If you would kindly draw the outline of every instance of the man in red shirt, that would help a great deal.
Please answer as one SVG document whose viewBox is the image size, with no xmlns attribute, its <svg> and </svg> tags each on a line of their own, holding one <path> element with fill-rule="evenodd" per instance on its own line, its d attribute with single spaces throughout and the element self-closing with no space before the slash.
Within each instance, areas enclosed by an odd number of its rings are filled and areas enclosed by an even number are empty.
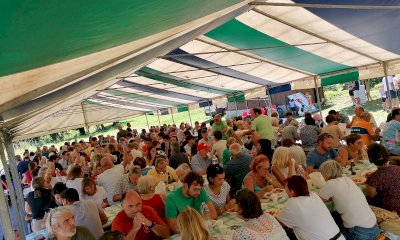
<svg viewBox="0 0 400 240">
<path fill-rule="evenodd" d="M 135 239 L 139 240 L 154 239 L 165 239 L 170 236 L 170 232 L 168 227 L 157 214 L 155 210 L 151 207 L 147 206 L 142 206 L 142 201 L 139 194 L 133 190 L 129 190 L 122 195 L 122 204 L 123 210 L 117 214 L 112 223 L 112 230 L 116 230 L 121 232 L 125 234 L 126 239 Z"/>
</svg>

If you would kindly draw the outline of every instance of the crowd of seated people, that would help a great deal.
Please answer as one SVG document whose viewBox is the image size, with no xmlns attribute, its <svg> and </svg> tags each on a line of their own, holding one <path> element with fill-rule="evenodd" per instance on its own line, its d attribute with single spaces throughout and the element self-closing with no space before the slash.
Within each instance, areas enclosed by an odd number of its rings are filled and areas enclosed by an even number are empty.
<svg viewBox="0 0 400 240">
<path fill-rule="evenodd" d="M 233 239 L 289 239 L 287 233 L 290 228 L 297 239 L 375 239 L 381 232 L 369 204 L 400 214 L 400 167 L 389 164 L 391 157 L 398 153 L 390 134 L 386 131 L 400 130 L 400 110 L 394 109 L 391 114 L 391 119 L 383 131 L 383 140 L 378 137 L 379 130 L 369 131 L 374 128 L 369 113 L 356 109 L 357 114 L 352 122 L 334 110 L 326 117 L 327 125 L 316 123 L 311 114 L 306 114 L 303 129 L 299 129 L 299 124 L 289 113 L 285 123 L 279 124 L 280 119 L 261 114 L 260 109 L 254 109 L 254 117 L 243 119 L 239 117 L 225 121 L 217 114 L 210 124 L 196 122 L 193 127 L 188 124 L 155 126 L 140 132 L 130 127 L 125 129 L 119 124 L 117 136 L 104 136 L 90 137 L 89 141 L 67 143 L 58 149 L 53 146 L 38 149 L 33 154 L 28 152 L 19 160 L 18 167 L 22 182 L 30 192 L 26 196 L 25 210 L 31 219 L 31 230 L 37 232 L 47 228 L 50 239 L 109 239 L 123 235 L 127 239 L 162 239 L 178 233 L 182 239 L 212 239 L 212 234 L 204 220 L 217 218 L 229 212 L 236 212 L 238 217 L 244 220 L 245 224 L 234 232 Z M 378 167 L 377 171 L 367 176 L 366 195 L 347 177 L 343 177 L 342 167 L 367 158 Z M 275 188 L 286 189 L 289 198 L 277 219 L 262 211 L 260 200 Z M 327 182 L 318 194 L 308 191 L 307 181 L 313 172 L 320 172 Z M 111 232 L 104 232 L 103 225 L 109 221 L 104 209 L 119 204 L 122 209 L 111 221 Z M 333 201 L 340 218 L 333 218 L 323 201 Z M 351 133 L 347 136 L 336 127 L 343 120 Z M 208 209 L 207 217 L 202 215 L 204 206 Z M 382 140 L 382 144 L 373 143 L 377 140 Z M 305 141 L 303 147 L 298 141 Z"/>
</svg>

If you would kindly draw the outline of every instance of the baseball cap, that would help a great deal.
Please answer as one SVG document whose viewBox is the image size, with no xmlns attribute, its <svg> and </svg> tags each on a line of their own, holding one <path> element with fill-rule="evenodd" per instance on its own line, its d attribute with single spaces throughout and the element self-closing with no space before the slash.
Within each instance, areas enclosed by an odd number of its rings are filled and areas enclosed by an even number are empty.
<svg viewBox="0 0 400 240">
<path fill-rule="evenodd" d="M 205 150 L 209 150 L 210 148 L 207 144 L 203 143 L 199 143 L 201 144 L 198 144 L 197 149 L 197 151 Z"/>
</svg>

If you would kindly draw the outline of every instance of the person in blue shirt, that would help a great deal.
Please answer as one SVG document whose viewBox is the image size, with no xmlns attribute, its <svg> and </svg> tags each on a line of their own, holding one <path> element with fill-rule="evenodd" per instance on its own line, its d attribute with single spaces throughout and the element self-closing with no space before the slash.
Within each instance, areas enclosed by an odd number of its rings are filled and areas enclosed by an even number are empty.
<svg viewBox="0 0 400 240">
<path fill-rule="evenodd" d="M 387 122 L 384 128 L 382 137 L 383 141 L 383 144 L 389 152 L 390 154 L 395 155 L 400 155 L 400 148 L 398 144 L 400 141 L 400 109 L 393 109 L 391 115 L 391 121 Z"/>
<path fill-rule="evenodd" d="M 327 133 L 322 133 L 318 136 L 317 141 L 317 147 L 313 150 L 309 152 L 306 158 L 306 165 L 307 163 L 306 171 L 309 173 L 316 172 L 314 171 L 319 171 L 319 168 L 322 163 L 330 159 L 334 159 L 340 162 L 341 163 L 342 162 L 340 157 L 336 151 L 333 147 L 333 136 Z"/>
</svg>

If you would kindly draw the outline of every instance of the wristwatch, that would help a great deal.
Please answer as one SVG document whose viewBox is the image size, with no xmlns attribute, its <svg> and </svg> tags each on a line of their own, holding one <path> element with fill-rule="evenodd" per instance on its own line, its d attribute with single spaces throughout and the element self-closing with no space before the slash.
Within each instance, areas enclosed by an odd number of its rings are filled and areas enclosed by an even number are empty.
<svg viewBox="0 0 400 240">
<path fill-rule="evenodd" d="M 151 228 L 150 229 L 154 227 L 156 224 L 154 221 L 151 221 L 151 225 L 147 228 Z"/>
</svg>

